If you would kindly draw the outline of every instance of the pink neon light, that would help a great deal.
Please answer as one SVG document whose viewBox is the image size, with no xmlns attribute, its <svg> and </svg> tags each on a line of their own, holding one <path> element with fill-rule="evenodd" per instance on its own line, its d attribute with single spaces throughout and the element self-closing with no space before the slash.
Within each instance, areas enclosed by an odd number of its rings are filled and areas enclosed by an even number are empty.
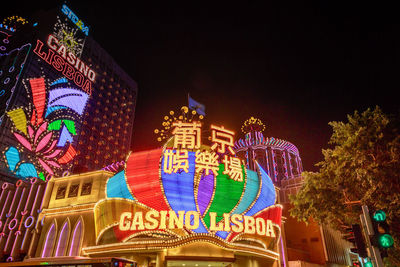
<svg viewBox="0 0 400 267">
<path fill-rule="evenodd" d="M 26 138 L 19 134 L 15 132 L 13 134 L 22 145 L 29 150 L 32 151 L 32 147 L 30 143 Z"/>
<path fill-rule="evenodd" d="M 40 152 L 49 142 L 53 134 L 54 133 L 50 132 L 47 134 L 41 139 L 36 148 L 36 152 Z"/>
<path fill-rule="evenodd" d="M 47 154 L 54 149 L 55 146 L 57 142 L 57 140 L 54 140 L 50 147 L 42 153 L 45 154 Z M 50 155 L 47 155 L 49 156 L 45 156 L 48 157 L 50 158 Z M 61 151 L 62 150 L 58 151 L 61 152 Z"/>
<path fill-rule="evenodd" d="M 38 158 L 39 163 L 40 163 L 45 170 L 50 174 L 53 175 L 54 173 L 47 163 L 45 163 L 42 159 Z"/>
<path fill-rule="evenodd" d="M 48 123 L 46 122 L 44 123 L 39 127 L 37 131 L 34 139 L 34 143 L 36 143 L 39 137 L 47 128 Z"/>
<path fill-rule="evenodd" d="M 284 267 L 286 267 L 285 256 L 283 242 L 282 235 L 280 239 L 281 239 L 281 246 L 282 256 Z"/>
<path fill-rule="evenodd" d="M 27 126 L 29 137 L 32 138 L 33 138 L 34 131 L 32 127 L 29 125 Z"/>
</svg>

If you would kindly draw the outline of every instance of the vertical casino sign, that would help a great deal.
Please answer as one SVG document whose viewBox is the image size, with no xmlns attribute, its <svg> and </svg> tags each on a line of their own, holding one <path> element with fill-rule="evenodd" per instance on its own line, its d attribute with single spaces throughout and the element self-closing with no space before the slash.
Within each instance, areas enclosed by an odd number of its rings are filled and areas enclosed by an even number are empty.
<svg viewBox="0 0 400 267">
<path fill-rule="evenodd" d="M 103 243 L 112 236 L 116 242 L 127 242 L 134 241 L 136 237 L 151 236 L 167 237 L 169 244 L 180 245 L 197 240 L 212 242 L 224 247 L 231 247 L 238 244 L 252 244 L 270 250 L 276 246 L 280 236 L 282 206 L 276 203 L 276 193 L 274 184 L 259 164 L 257 172 L 247 169 L 242 161 L 233 150 L 235 133 L 221 125 L 211 125 L 207 131 L 211 134 L 205 138 L 210 144 L 203 144 L 202 115 L 195 119 L 196 112 L 190 114 L 187 108 L 183 107 L 181 116 L 174 117 L 173 111 L 172 118 L 165 116 L 164 129 L 154 131 L 162 137 L 168 131 L 170 136 L 158 140 L 165 140 L 162 148 L 153 150 L 133 153 L 128 156 L 124 170 L 109 179 L 107 183 L 107 198 L 97 203 L 95 209 L 95 218 L 97 243 Z"/>
<path fill-rule="evenodd" d="M 11 133 L 14 137 L 15 143 L 9 144 L 2 151 L 4 160 L 10 172 L 20 178 L 25 179 L 34 177 L 46 180 L 53 176 L 60 176 L 69 170 L 73 160 L 77 153 L 75 148 L 79 135 L 85 109 L 93 90 L 93 86 L 96 80 L 96 72 L 81 57 L 84 47 L 85 39 L 88 34 L 89 28 L 64 4 L 61 9 L 51 32 L 42 39 L 37 39 L 32 45 L 32 59 L 24 74 L 22 81 L 22 86 L 26 93 L 26 100 L 18 103 L 6 113 L 11 124 Z"/>
</svg>

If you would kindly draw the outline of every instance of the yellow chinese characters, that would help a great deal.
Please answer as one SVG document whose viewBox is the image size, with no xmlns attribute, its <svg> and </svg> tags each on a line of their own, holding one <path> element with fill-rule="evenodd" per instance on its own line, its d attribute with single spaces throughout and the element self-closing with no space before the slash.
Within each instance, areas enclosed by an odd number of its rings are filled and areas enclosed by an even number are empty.
<svg viewBox="0 0 400 267">
<path fill-rule="evenodd" d="M 242 162 L 239 158 L 234 157 L 226 155 L 225 155 L 223 159 L 224 167 L 225 167 L 223 173 L 224 174 L 228 174 L 231 179 L 238 181 L 243 181 L 243 177 Z"/>
<path fill-rule="evenodd" d="M 176 121 L 171 125 L 175 127 L 172 133 L 175 136 L 174 141 L 174 148 L 191 149 L 199 149 L 201 145 L 201 123 L 196 121 L 192 122 L 188 122 Z"/>
<path fill-rule="evenodd" d="M 196 168 L 196 172 L 200 172 L 204 171 L 204 175 L 209 175 L 211 170 L 215 176 L 217 176 L 219 167 L 218 156 L 215 152 L 203 151 L 204 152 L 198 151 L 197 150 L 195 156 Z"/>
<path fill-rule="evenodd" d="M 211 151 L 206 150 L 200 151 L 201 143 L 201 123 L 197 121 L 190 122 L 176 121 L 171 125 L 175 127 L 172 132 L 174 136 L 174 141 L 173 148 L 176 150 L 166 150 L 164 153 L 164 161 L 163 168 L 164 172 L 169 174 L 184 171 L 188 173 L 189 166 L 188 153 L 188 149 L 197 149 L 195 153 L 195 169 L 197 173 L 203 173 L 208 176 L 211 172 L 216 176 L 218 175 L 219 165 L 224 163 L 224 169 L 223 174 L 229 175 L 230 179 L 237 181 L 243 181 L 244 178 L 242 165 L 242 161 L 235 156 L 234 145 L 234 132 L 224 128 L 224 126 L 211 125 Z"/>
<path fill-rule="evenodd" d="M 221 127 L 213 125 L 211 125 L 212 134 L 211 138 L 211 142 L 213 142 L 213 144 L 211 147 L 212 150 L 215 150 L 217 147 L 217 152 L 222 154 L 226 153 L 226 148 L 232 155 L 236 155 L 233 149 L 232 148 L 234 145 L 234 132 L 226 129 L 222 126 Z"/>
<path fill-rule="evenodd" d="M 185 171 L 187 174 L 189 170 L 188 150 L 179 150 L 175 151 L 167 149 L 164 153 L 164 161 L 163 168 L 164 172 L 169 174 L 173 173 L 177 173 L 179 171 Z"/>
</svg>

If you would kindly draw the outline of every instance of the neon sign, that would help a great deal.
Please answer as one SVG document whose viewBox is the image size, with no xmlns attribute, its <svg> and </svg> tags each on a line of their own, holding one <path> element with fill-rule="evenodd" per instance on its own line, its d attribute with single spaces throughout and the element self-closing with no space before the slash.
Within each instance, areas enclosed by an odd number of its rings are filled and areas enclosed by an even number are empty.
<svg viewBox="0 0 400 267">
<path fill-rule="evenodd" d="M 62 12 L 75 24 L 78 28 L 82 30 L 83 34 L 84 32 L 86 36 L 88 36 L 89 28 L 89 27 L 84 25 L 84 24 L 69 8 L 64 4 L 61 9 Z"/>
<path fill-rule="evenodd" d="M 5 161 L 10 171 L 22 178 L 36 177 L 44 180 L 54 175 L 62 169 L 62 165 L 69 163 L 76 156 L 76 151 L 72 144 L 75 138 L 73 136 L 77 135 L 76 124 L 83 112 L 87 102 L 89 95 L 79 90 L 69 87 L 65 78 L 61 78 L 56 80 L 50 84 L 50 88 L 47 88 L 44 77 L 29 79 L 29 85 L 27 89 L 31 92 L 32 104 L 25 108 L 21 107 L 15 109 L 7 112 L 7 114 L 13 123 L 12 132 L 19 144 L 17 147 L 13 146 L 8 147 L 4 152 Z M 21 155 L 26 155 L 28 160 L 22 159 Z"/>
<path fill-rule="evenodd" d="M 49 64 L 53 66 L 53 68 L 62 73 L 65 77 L 74 82 L 77 86 L 81 88 L 90 95 L 92 91 L 92 82 L 94 82 L 96 77 L 96 73 L 70 51 L 68 53 L 65 46 L 58 41 L 53 35 L 49 35 L 47 42 L 48 49 L 45 52 L 44 43 L 38 39 L 35 49 L 32 51 Z"/>
<path fill-rule="evenodd" d="M 194 211 L 160 211 L 160 212 L 153 210 L 145 213 L 139 211 L 134 213 L 130 212 L 123 212 L 120 217 L 119 230 L 123 231 L 134 230 L 177 229 L 186 229 L 193 230 L 198 228 L 200 223 L 200 216 L 198 212 Z M 210 212 L 210 231 L 222 231 L 238 233 L 255 234 L 262 236 L 276 237 L 272 221 L 269 219 L 258 218 L 237 214 L 230 216 L 229 212 L 223 214 L 224 221 L 220 221 L 217 225 L 217 212 Z"/>
<path fill-rule="evenodd" d="M 125 170 L 117 173 L 108 180 L 106 188 L 107 198 L 97 203 L 95 209 L 96 238 L 98 243 L 106 235 L 113 234 L 118 241 L 125 242 L 137 236 L 149 234 L 160 234 L 179 239 L 189 235 L 201 235 L 231 243 L 247 240 L 251 242 L 257 240 L 262 243 L 264 248 L 273 247 L 280 235 L 282 206 L 276 203 L 276 195 L 275 188 L 270 178 L 259 164 L 257 172 L 247 169 L 244 164 L 236 155 L 234 149 L 234 132 L 219 126 L 212 125 L 210 133 L 210 145 L 202 144 L 201 123 L 191 118 L 187 119 L 178 116 L 175 121 L 169 121 L 171 135 L 161 149 L 132 153 L 125 162 Z"/>
</svg>

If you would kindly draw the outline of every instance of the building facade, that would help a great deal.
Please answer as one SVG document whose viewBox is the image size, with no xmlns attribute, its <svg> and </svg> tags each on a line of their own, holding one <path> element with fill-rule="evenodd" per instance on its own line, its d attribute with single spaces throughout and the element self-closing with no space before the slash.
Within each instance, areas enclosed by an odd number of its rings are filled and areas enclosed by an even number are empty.
<svg viewBox="0 0 400 267">
<path fill-rule="evenodd" d="M 45 11 L 33 16 L 30 21 L 17 17 L 6 18 L 0 29 L 3 40 L 0 53 L 0 79 L 3 84 L 1 100 L 0 149 L 2 155 L 0 165 L 2 180 L 13 181 L 35 177 L 45 180 L 53 176 L 60 177 L 67 174 L 100 169 L 111 164 L 125 159 L 130 149 L 132 131 L 137 92 L 137 85 L 132 79 L 90 35 L 89 27 L 65 3 L 55 10 Z"/>
<path fill-rule="evenodd" d="M 282 250 L 281 227 L 282 206 L 277 203 L 279 193 L 264 169 L 257 163 L 257 170 L 249 170 L 233 151 L 233 132 L 221 126 L 211 125 L 211 144 L 202 144 L 201 122 L 190 118 L 185 121 L 174 121 L 172 135 L 161 148 L 131 153 L 127 157 L 123 170 L 115 173 L 103 170 L 51 178 L 46 183 L 34 177 L 30 186 L 21 179 L 17 186 L 5 182 L 0 197 L 5 206 L 1 221 L 6 239 L 0 244 L 5 252 L 3 256 L 6 266 L 75 265 L 85 265 L 93 266 L 100 261 L 117 266 L 139 266 L 143 267 L 158 266 L 226 266 L 233 267 L 280 266 Z M 37 194 L 41 204 L 33 204 L 33 195 L 43 183 L 46 189 L 43 194 Z M 20 216 L 33 210 L 37 216 L 28 219 Z M 27 240 L 14 237 L 16 231 L 27 236 Z"/>
<path fill-rule="evenodd" d="M 114 265 L 117 266 L 215 266 L 243 267 L 258 266 L 279 266 L 281 205 L 275 204 L 276 196 L 272 182 L 261 168 L 258 173 L 249 170 L 243 182 L 226 181 L 226 175 L 210 176 L 201 180 L 191 171 L 187 173 L 169 174 L 164 172 L 162 163 L 167 159 L 162 148 L 158 149 L 133 153 L 128 158 L 125 170 L 115 174 L 107 171 L 97 171 L 51 179 L 47 184 L 38 218 L 32 224 L 35 231 L 21 227 L 22 232 L 32 232 L 26 252 L 18 257 L 26 256 L 22 262 L 13 262 L 13 258 L 8 257 L 9 266 L 41 266 L 45 261 L 47 265 L 68 264 L 87 264 L 92 266 L 101 259 L 117 258 L 129 265 Z M 229 213 L 219 216 L 226 208 L 235 210 L 240 209 L 237 214 L 239 221 L 233 222 L 232 226 L 222 221 L 228 219 Z M 227 185 L 234 198 L 225 200 L 225 205 L 219 204 L 218 195 L 225 190 Z M 201 204 L 208 194 L 213 195 L 208 210 L 203 210 Z M 213 190 L 206 184 L 212 179 L 216 179 L 216 185 Z M 194 168 L 194 156 L 188 163 Z M 252 183 L 261 185 L 253 189 Z M 246 190 L 240 185 L 247 184 Z M 234 200 L 239 202 L 232 206 Z M 7 184 L 5 189 L 13 185 Z M 236 230 L 233 225 L 239 226 Z"/>
</svg>

